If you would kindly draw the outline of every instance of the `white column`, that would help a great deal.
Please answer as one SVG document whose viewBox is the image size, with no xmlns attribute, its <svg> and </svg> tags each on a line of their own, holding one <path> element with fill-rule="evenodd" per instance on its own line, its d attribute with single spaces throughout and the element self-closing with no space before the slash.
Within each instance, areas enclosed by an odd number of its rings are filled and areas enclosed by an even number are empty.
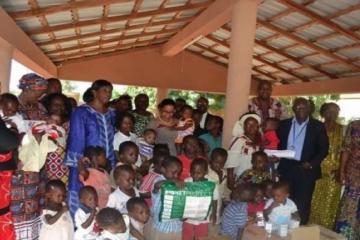
<svg viewBox="0 0 360 240">
<path fill-rule="evenodd" d="M 13 46 L 4 40 L 0 38 L 0 81 L 1 85 L 0 92 L 1 93 L 9 92 L 10 79 L 11 71 L 11 63 L 13 55 Z"/>
<path fill-rule="evenodd" d="M 234 122 L 239 119 L 240 115 L 247 111 L 248 99 L 249 97 L 251 80 L 253 52 L 255 36 L 256 26 L 257 7 L 260 2 L 259 0 L 240 0 L 234 7 L 232 14 L 232 19 L 231 24 L 232 28 L 229 59 L 227 83 L 226 93 L 225 112 L 223 142 L 223 146 L 228 149 L 229 143 L 232 136 L 232 130 Z"/>
</svg>

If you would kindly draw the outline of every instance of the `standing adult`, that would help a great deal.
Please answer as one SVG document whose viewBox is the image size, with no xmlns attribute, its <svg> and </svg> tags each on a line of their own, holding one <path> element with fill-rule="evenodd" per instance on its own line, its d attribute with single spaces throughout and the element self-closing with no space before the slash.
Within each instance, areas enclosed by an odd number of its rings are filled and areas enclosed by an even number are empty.
<svg viewBox="0 0 360 240">
<path fill-rule="evenodd" d="M 260 149 L 260 136 L 259 127 L 261 123 L 261 118 L 257 114 L 247 113 L 240 117 L 239 121 L 236 122 L 233 129 L 233 138 L 230 145 L 228 152 L 228 157 L 224 167 L 227 169 L 227 182 L 230 189 L 234 189 L 236 179 L 246 170 L 252 168 L 251 162 L 252 154 Z"/>
<path fill-rule="evenodd" d="M 341 157 L 340 176 L 340 182 L 345 185 L 345 191 L 341 199 L 339 213 L 336 223 L 336 230 L 345 236 L 349 240 L 360 240 L 360 120 L 358 120 L 350 123 L 347 129 L 346 134 L 344 139 L 343 150 Z"/>
<path fill-rule="evenodd" d="M 324 118 L 324 124 L 329 140 L 329 154 L 321 164 L 322 176 L 316 183 L 312 201 L 310 216 L 310 222 L 321 225 L 329 229 L 333 229 L 340 200 L 341 186 L 336 179 L 339 173 L 340 165 L 340 159 L 344 130 L 343 126 L 337 123 L 337 121 L 340 109 L 336 103 L 326 103 L 321 106 L 320 111 L 321 116 Z"/>
<path fill-rule="evenodd" d="M 296 98 L 292 107 L 295 117 L 284 120 L 280 122 L 278 130 L 278 136 L 280 140 L 279 150 L 284 150 L 286 149 L 295 151 L 295 155 L 294 159 L 280 159 L 278 170 L 282 179 L 290 183 L 291 191 L 291 197 L 298 207 L 301 220 L 301 224 L 306 224 L 309 218 L 312 196 L 314 189 L 316 180 L 321 177 L 321 163 L 328 153 L 329 143 L 324 124 L 317 120 L 310 118 L 310 102 L 304 98 Z"/>
<path fill-rule="evenodd" d="M 253 112 L 257 114 L 261 117 L 262 121 L 264 121 L 268 118 L 277 118 L 281 120 L 287 118 L 287 114 L 286 110 L 279 101 L 271 97 L 272 91 L 272 84 L 268 81 L 260 81 L 258 85 L 257 92 L 257 96 L 249 100 L 248 110 L 249 112 Z"/>
<path fill-rule="evenodd" d="M 107 107 L 111 96 L 113 87 L 111 83 L 105 80 L 96 80 L 88 90 L 84 94 L 83 98 L 86 104 L 80 106 L 72 113 L 70 123 L 70 129 L 67 144 L 67 150 L 64 162 L 69 168 L 69 183 L 68 187 L 69 191 L 69 203 L 71 212 L 73 215 L 78 206 L 78 193 L 81 187 L 78 170 L 78 162 L 83 156 L 85 148 L 91 146 L 100 146 L 104 148 L 106 154 L 106 158 L 110 161 L 111 166 L 114 167 L 116 163 L 115 153 L 113 147 L 113 142 L 115 131 L 115 112 Z"/>
<path fill-rule="evenodd" d="M 213 116 L 208 111 L 209 102 L 208 99 L 202 96 L 197 100 L 197 109 L 202 115 L 200 123 L 200 127 L 203 129 L 205 129 L 206 123 L 211 116 Z"/>
<path fill-rule="evenodd" d="M 148 95 L 144 94 L 138 94 L 135 98 L 134 102 L 135 104 L 135 110 L 133 111 L 133 115 L 135 119 L 134 130 L 135 134 L 139 137 L 142 137 L 143 132 L 149 123 L 154 117 L 154 116 L 151 112 L 147 111 L 147 110 L 149 106 L 149 99 Z"/>
<path fill-rule="evenodd" d="M 167 144 L 169 148 L 171 155 L 176 156 L 177 153 L 175 145 L 175 140 L 177 136 L 177 132 L 175 128 L 177 122 L 173 115 L 174 115 L 175 111 L 175 102 L 171 99 L 166 98 L 162 100 L 158 105 L 159 116 L 156 118 L 151 120 L 147 127 L 155 130 L 157 134 L 156 141 L 157 144 Z"/>
</svg>

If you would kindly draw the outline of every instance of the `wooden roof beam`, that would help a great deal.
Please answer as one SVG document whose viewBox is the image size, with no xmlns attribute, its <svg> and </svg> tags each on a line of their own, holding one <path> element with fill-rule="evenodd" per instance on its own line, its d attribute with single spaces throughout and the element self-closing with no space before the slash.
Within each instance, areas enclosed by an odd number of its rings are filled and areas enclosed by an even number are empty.
<svg viewBox="0 0 360 240">
<path fill-rule="evenodd" d="M 182 51 L 187 46 L 192 42 L 215 31 L 220 27 L 231 20 L 232 11 L 233 7 L 239 0 L 216 0 L 204 11 L 194 20 L 174 36 L 163 46 L 162 53 L 165 56 L 173 56 L 177 54 Z"/>
<path fill-rule="evenodd" d="M 281 4 L 286 5 L 286 6 L 291 8 L 310 18 L 314 21 L 318 22 L 325 26 L 326 26 L 336 32 L 339 32 L 344 35 L 358 42 L 360 41 L 360 36 L 353 32 L 340 26 L 337 24 L 317 14 L 311 11 L 304 6 L 296 3 L 292 1 L 284 0 L 278 0 Z"/>
<path fill-rule="evenodd" d="M 65 30 L 72 29 L 76 27 L 83 27 L 100 24 L 107 23 L 132 20 L 132 19 L 150 17 L 156 15 L 174 13 L 178 12 L 192 9 L 205 8 L 210 5 L 210 2 L 203 2 L 201 3 L 197 3 L 191 4 L 187 6 L 182 6 L 167 8 L 157 10 L 128 14 L 130 15 L 115 16 L 96 19 L 82 21 L 75 23 L 61 24 L 44 28 L 39 28 L 31 30 L 26 33 L 29 35 L 42 34 L 52 32 Z"/>
<path fill-rule="evenodd" d="M 266 21 L 259 19 L 257 21 L 258 24 L 263 26 L 290 39 L 303 45 L 314 50 L 319 52 L 324 55 L 343 63 L 348 65 L 355 69 L 359 70 L 360 66 L 354 65 L 352 62 L 337 55 L 328 51 L 328 50 L 318 46 L 308 41 L 288 32 L 288 31 L 275 26 L 271 24 Z"/>
</svg>

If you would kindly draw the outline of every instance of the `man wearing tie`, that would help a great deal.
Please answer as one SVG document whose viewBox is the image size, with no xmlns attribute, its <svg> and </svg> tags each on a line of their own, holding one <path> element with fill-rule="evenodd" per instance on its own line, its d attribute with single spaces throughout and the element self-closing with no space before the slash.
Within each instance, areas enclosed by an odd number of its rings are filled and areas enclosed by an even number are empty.
<svg viewBox="0 0 360 240">
<path fill-rule="evenodd" d="M 290 197 L 296 204 L 298 208 L 301 220 L 301 224 L 307 224 L 309 218 L 310 212 L 312 195 L 314 190 L 316 180 L 321 177 L 321 169 L 320 165 L 323 160 L 328 154 L 329 144 L 325 128 L 321 122 L 310 117 L 310 102 L 304 98 L 296 98 L 292 107 L 295 117 L 281 121 L 277 133 L 280 140 L 279 150 L 291 150 L 295 151 L 295 159 L 281 159 L 278 168 L 282 180 L 289 182 L 291 189 L 291 193 Z"/>
</svg>

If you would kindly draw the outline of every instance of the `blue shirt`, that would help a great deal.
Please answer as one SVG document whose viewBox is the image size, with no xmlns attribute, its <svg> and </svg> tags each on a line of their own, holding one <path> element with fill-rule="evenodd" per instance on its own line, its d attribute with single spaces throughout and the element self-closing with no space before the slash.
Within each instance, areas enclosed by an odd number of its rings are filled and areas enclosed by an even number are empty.
<svg viewBox="0 0 360 240">
<path fill-rule="evenodd" d="M 238 234 L 240 230 L 240 229 L 244 228 L 247 221 L 248 216 L 247 209 L 247 203 L 243 202 L 231 201 L 227 207 L 224 210 L 220 233 L 223 235 L 229 236 L 231 240 L 234 240 L 238 239 Z"/>
<path fill-rule="evenodd" d="M 215 148 L 221 148 L 222 146 L 222 139 L 221 135 L 217 137 L 215 137 L 209 133 L 207 133 L 200 136 L 198 137 L 201 139 L 205 141 L 209 147 L 209 156 Z"/>
<path fill-rule="evenodd" d="M 292 124 L 288 137 L 287 149 L 290 150 L 294 150 L 295 152 L 295 160 L 300 161 L 302 156 L 302 152 L 304 144 L 307 128 L 309 121 L 309 119 L 300 124 L 298 122 L 295 117 L 294 119 L 293 117 Z"/>
</svg>

